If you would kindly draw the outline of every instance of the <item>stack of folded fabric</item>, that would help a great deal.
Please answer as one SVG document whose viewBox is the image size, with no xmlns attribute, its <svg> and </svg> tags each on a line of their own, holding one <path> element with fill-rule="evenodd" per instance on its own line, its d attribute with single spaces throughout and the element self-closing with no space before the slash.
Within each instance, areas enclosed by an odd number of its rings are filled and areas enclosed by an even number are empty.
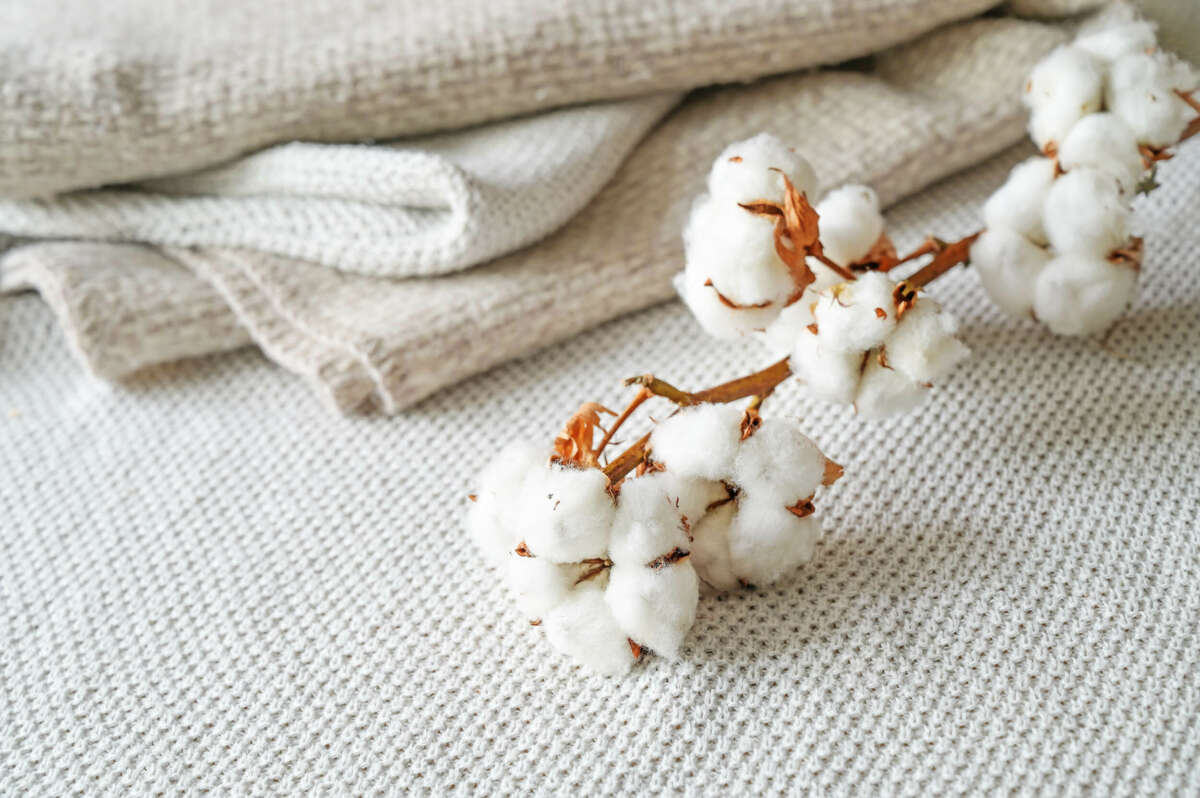
<svg viewBox="0 0 1200 798">
<path fill-rule="evenodd" d="M 1019 89 L 1029 65 L 1067 36 L 1059 22 L 1037 19 L 1078 13 L 1098 4 L 1089 0 L 1022 0 L 984 17 L 993 0 L 748 0 L 565 2 L 447 0 L 437 4 L 327 0 L 303 4 L 122 0 L 99 8 L 87 0 L 28 9 L 0 34 L 0 290 L 36 289 L 51 304 L 76 355 L 98 376 L 116 380 L 150 364 L 256 343 L 269 358 L 305 378 L 337 409 L 394 412 L 457 380 L 616 316 L 668 298 L 681 261 L 681 223 L 712 159 L 728 142 L 766 130 L 792 143 L 818 168 L 823 183 L 867 182 L 889 203 L 1022 139 L 1025 120 Z"/>
</svg>

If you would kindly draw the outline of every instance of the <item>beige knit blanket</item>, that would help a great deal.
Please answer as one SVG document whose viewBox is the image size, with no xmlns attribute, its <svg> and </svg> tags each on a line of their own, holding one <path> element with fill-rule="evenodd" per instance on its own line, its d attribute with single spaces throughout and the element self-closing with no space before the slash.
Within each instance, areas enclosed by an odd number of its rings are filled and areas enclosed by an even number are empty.
<svg viewBox="0 0 1200 798">
<path fill-rule="evenodd" d="M 73 349 L 98 376 L 115 379 L 152 363 L 257 343 L 268 356 L 309 380 L 335 408 L 395 411 L 460 378 L 613 317 L 670 297 L 669 276 L 679 267 L 681 220 L 713 156 L 729 141 L 767 129 L 791 141 L 816 164 L 826 185 L 852 179 L 872 183 L 889 203 L 1022 137 L 1018 87 L 1028 65 L 1063 37 L 1053 26 L 1002 18 L 985 18 L 939 29 L 911 43 L 886 50 L 858 69 L 799 73 L 696 93 L 638 143 L 677 99 L 671 94 L 569 109 L 455 133 L 379 146 L 292 144 L 183 176 L 51 199 L 0 201 L 0 230 L 20 239 L 0 260 L 0 289 L 36 288 L 55 310 Z M 719 73 L 727 78 L 759 75 L 747 65 L 770 60 L 770 70 L 868 51 L 920 27 L 976 10 L 969 2 L 877 2 L 824 5 L 816 2 L 781 5 L 770 20 L 727 6 L 692 9 L 696 26 L 746 44 Z M 189 146 L 177 137 L 174 160 L 154 155 L 162 125 L 142 127 L 125 114 L 109 124 L 63 128 L 74 143 L 48 137 L 3 150 L 4 177 L 28 193 L 197 166 L 261 144 L 249 118 Z M 707 62 L 695 41 L 660 63 L 654 46 L 643 63 L 647 87 L 678 87 L 712 79 L 712 59 L 725 51 L 710 36 Z M 576 95 L 552 95 L 562 101 L 635 90 L 628 60 L 617 59 Z M 429 118 L 449 125 L 523 109 L 510 95 L 508 106 L 432 103 Z M 354 105 L 342 96 L 346 128 L 292 128 L 279 116 L 274 135 L 362 136 L 369 113 L 345 113 Z M 378 129 L 421 129 L 401 106 L 382 101 Z M 94 148 L 115 148 L 112 158 L 88 160 L 50 157 Z M 498 96 L 504 72 L 483 70 L 478 80 Z M 130 84 L 143 92 L 162 91 L 163 73 Z M 547 73 L 571 72 L 573 62 L 540 57 Z M 791 30 L 791 39 L 766 48 L 767 30 Z M 618 3 L 604 11 L 650 24 Z M 667 39 L 699 28 L 661 26 Z M 405 273 L 445 276 L 403 280 L 379 277 Z M 452 272 L 509 251 L 483 267 Z M 691 72 L 667 67 L 690 58 Z M 116 151 L 143 152 L 137 164 Z"/>
</svg>

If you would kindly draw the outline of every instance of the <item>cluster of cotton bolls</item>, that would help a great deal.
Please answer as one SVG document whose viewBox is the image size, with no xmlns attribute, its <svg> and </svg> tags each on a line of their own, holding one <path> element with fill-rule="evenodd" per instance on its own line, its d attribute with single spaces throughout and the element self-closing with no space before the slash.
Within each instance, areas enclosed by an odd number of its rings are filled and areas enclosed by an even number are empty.
<svg viewBox="0 0 1200 798">
<path fill-rule="evenodd" d="M 1058 335 L 1085 335 L 1105 330 L 1123 313 L 1135 296 L 1141 249 L 1140 240 L 1131 236 L 1131 203 L 1148 166 L 1181 137 L 1194 113 L 1184 95 L 1196 86 L 1195 76 L 1189 66 L 1156 48 L 1154 26 L 1126 7 L 1081 31 L 1073 42 L 1056 48 L 1033 68 L 1023 98 L 1030 110 L 1029 132 L 1043 154 L 1015 166 L 1005 184 L 989 198 L 984 209 L 985 230 L 970 252 L 986 291 L 1000 308 L 1013 316 L 1037 319 Z"/>
<path fill-rule="evenodd" d="M 611 486 L 603 470 L 553 462 L 546 448 L 515 443 L 504 449 L 480 475 L 480 488 L 471 507 L 467 525 L 483 554 L 503 575 L 525 616 L 542 628 L 553 647 L 598 672 L 617 675 L 628 670 L 646 648 L 673 659 L 694 622 L 701 582 L 722 590 L 747 584 L 768 585 L 811 558 L 820 530 L 810 503 L 817 487 L 842 473 L 792 423 L 767 419 L 743 439 L 743 410 L 727 405 L 701 405 L 683 410 L 656 426 L 651 439 L 649 465 Z"/>
<path fill-rule="evenodd" d="M 812 311 L 815 322 L 799 335 L 791 360 L 793 370 L 803 379 L 811 395 L 830 402 L 853 403 L 860 417 L 879 418 L 909 410 L 921 402 L 933 381 L 942 378 L 969 354 L 967 347 L 956 338 L 957 322 L 932 299 L 905 289 L 880 272 L 867 272 L 851 282 L 840 283 L 821 293 Z"/>
<path fill-rule="evenodd" d="M 818 196 L 818 182 L 809 162 L 766 133 L 730 146 L 717 157 L 707 179 L 708 192 L 697 199 L 684 232 L 686 268 L 674 281 L 678 292 L 707 332 L 722 339 L 754 333 L 776 354 L 790 356 L 793 371 L 806 382 L 811 396 L 828 401 L 853 405 L 862 417 L 877 418 L 909 410 L 923 399 L 932 381 L 941 378 L 968 353 L 955 336 L 958 324 L 931 299 L 894 281 L 881 272 L 864 271 L 855 280 L 853 270 L 875 268 L 880 250 L 891 249 L 876 193 L 864 185 L 846 185 L 829 192 L 813 205 L 817 219 L 819 253 L 803 258 L 812 281 L 797 283 L 796 272 L 781 255 L 775 237 L 776 220 L 753 209 L 766 203 L 781 207 L 786 201 L 787 179 L 805 199 Z"/>
</svg>

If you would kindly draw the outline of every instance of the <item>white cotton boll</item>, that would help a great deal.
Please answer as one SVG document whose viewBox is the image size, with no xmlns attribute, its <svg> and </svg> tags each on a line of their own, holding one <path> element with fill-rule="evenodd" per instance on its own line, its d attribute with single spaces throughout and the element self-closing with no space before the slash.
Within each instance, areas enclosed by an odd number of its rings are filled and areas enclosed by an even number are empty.
<svg viewBox="0 0 1200 798">
<path fill-rule="evenodd" d="M 1024 99 L 1031 112 L 1029 127 L 1031 136 L 1039 148 L 1048 153 L 1054 150 L 1077 121 L 1087 114 L 1100 110 L 1104 83 L 1103 63 L 1087 51 L 1070 45 L 1061 45 L 1041 60 L 1034 68 L 1027 83 Z"/>
<path fill-rule="evenodd" d="M 732 308 L 720 301 L 714 288 L 704 285 L 706 277 L 681 271 L 673 280 L 675 289 L 701 326 L 709 335 L 721 339 L 733 339 L 752 332 L 766 329 L 779 314 L 779 306 L 774 304 L 762 309 L 742 309 Z"/>
<path fill-rule="evenodd" d="M 956 337 L 958 322 L 952 315 L 943 311 L 935 301 L 920 294 L 911 308 L 906 311 L 885 343 L 885 355 L 888 364 L 916 382 L 932 382 L 944 376 L 969 355 L 969 349 Z"/>
<path fill-rule="evenodd" d="M 732 590 L 739 587 L 738 578 L 733 569 L 729 546 L 729 531 L 738 506 L 733 500 L 708 511 L 692 528 L 691 562 L 699 578 L 718 590 Z"/>
<path fill-rule="evenodd" d="M 1117 116 L 1107 111 L 1086 116 L 1076 124 L 1062 142 L 1058 154 L 1059 163 L 1063 170 L 1069 172 L 1078 168 L 1094 168 L 1115 178 L 1125 193 L 1131 196 L 1143 172 L 1143 164 L 1134 132 Z"/>
<path fill-rule="evenodd" d="M 522 556 L 510 551 L 505 560 L 505 581 L 516 596 L 518 608 L 532 619 L 541 617 L 567 598 L 582 573 L 578 565 L 554 564 L 543 558 Z"/>
<path fill-rule="evenodd" d="M 1022 162 L 1012 169 L 1006 181 L 985 203 L 983 213 L 985 224 L 988 228 L 1008 228 L 1025 236 L 1035 243 L 1043 245 L 1047 242 L 1042 221 L 1042 208 L 1047 194 L 1055 179 L 1055 163 L 1051 158 L 1035 157 Z"/>
<path fill-rule="evenodd" d="M 865 353 L 861 351 L 844 351 L 826 346 L 822 336 L 807 331 L 797 339 L 791 358 L 791 367 L 810 395 L 823 401 L 844 404 L 851 404 L 857 391 Z"/>
<path fill-rule="evenodd" d="M 1103 255 L 1118 247 L 1128 238 L 1127 226 L 1130 208 L 1115 178 L 1096 169 L 1080 168 L 1059 177 L 1047 195 L 1043 210 L 1043 220 L 1050 243 L 1057 253 L 1070 252 Z"/>
<path fill-rule="evenodd" d="M 504 562 L 506 554 L 518 546 L 523 534 L 521 489 L 526 476 L 543 467 L 550 457 L 545 448 L 522 442 L 515 442 L 509 444 L 494 457 L 479 475 L 475 501 L 470 504 L 467 524 L 472 537 L 489 562 L 497 566 Z"/>
<path fill-rule="evenodd" d="M 716 480 L 726 479 L 730 474 L 740 441 L 740 426 L 743 410 L 738 407 L 726 404 L 702 404 L 685 408 L 658 423 L 652 433 L 650 444 L 652 457 L 680 476 Z"/>
<path fill-rule="evenodd" d="M 599 468 L 580 469 L 551 465 L 529 474 L 522 488 L 524 539 L 530 551 L 536 556 L 554 562 L 577 562 L 584 559 L 604 556 L 608 547 L 608 537 L 615 513 L 614 501 L 608 491 L 608 480 Z"/>
<path fill-rule="evenodd" d="M 825 346 L 844 351 L 864 351 L 878 346 L 892 330 L 896 322 L 895 284 L 885 273 L 867 271 L 854 281 L 842 283 L 822 293 L 814 311 L 819 336 Z"/>
<path fill-rule="evenodd" d="M 791 503 L 814 495 L 824 476 L 826 459 L 816 444 L 802 433 L 795 422 L 773 418 L 764 421 L 757 431 L 741 443 L 734 467 L 734 481 L 746 490 L 755 491 L 766 488 Z"/>
<path fill-rule="evenodd" d="M 578 587 L 543 618 L 543 626 L 548 640 L 555 648 L 577 662 L 602 674 L 620 675 L 628 672 L 636 660 L 630 647 L 628 637 L 616 622 L 605 599 L 605 591 L 599 583 L 589 580 Z"/>
<path fill-rule="evenodd" d="M 1137 53 L 1143 53 L 1156 46 L 1155 25 L 1149 21 L 1128 18 L 1119 22 L 1104 20 L 1101 24 L 1085 26 L 1073 42 L 1074 46 L 1084 50 L 1103 61 L 1111 63 L 1126 55 Z"/>
<path fill-rule="evenodd" d="M 710 196 L 695 203 L 684 231 L 684 241 L 687 273 L 700 278 L 711 280 L 715 289 L 728 300 L 739 306 L 751 306 L 766 303 L 782 303 L 794 290 L 795 284 L 784 262 L 778 257 L 774 242 L 775 219 L 751 213 L 730 200 Z"/>
<path fill-rule="evenodd" d="M 989 226 L 971 246 L 970 261 L 992 301 L 1002 310 L 1014 317 L 1027 319 L 1032 312 L 1034 287 L 1037 276 L 1049 261 L 1051 256 L 1045 249 L 1036 245 L 1019 233 L 1006 228 Z"/>
<path fill-rule="evenodd" d="M 1164 147 L 1176 143 L 1195 112 L 1175 93 L 1176 89 L 1186 91 L 1195 87 L 1195 78 L 1189 66 L 1161 52 L 1150 54 L 1142 52 L 1124 56 L 1116 60 L 1111 67 L 1106 94 L 1106 102 L 1110 110 L 1128 124 L 1139 142 L 1154 147 Z"/>
<path fill-rule="evenodd" d="M 642 566 L 678 548 L 686 551 L 689 542 L 681 520 L 681 512 L 675 507 L 674 500 L 665 493 L 661 480 L 638 478 L 624 482 L 618 495 L 618 502 L 608 546 L 608 556 L 615 563 L 623 565 Z"/>
<path fill-rule="evenodd" d="M 627 637 L 667 658 L 676 658 L 681 644 L 694 623 L 699 593 L 699 580 L 687 558 L 655 569 L 643 566 L 615 565 L 611 569 L 605 597 L 614 619 Z"/>
<path fill-rule="evenodd" d="M 672 471 L 657 471 L 638 478 L 658 484 L 673 506 L 689 527 L 699 520 L 706 514 L 708 506 L 727 497 L 728 491 L 722 482 L 713 480 L 683 477 Z"/>
<path fill-rule="evenodd" d="M 729 545 L 732 568 L 739 578 L 758 587 L 763 587 L 778 581 L 812 559 L 822 530 L 814 514 L 801 518 L 789 511 L 783 500 L 769 493 L 756 495 L 747 491 L 739 498 L 739 506 L 729 530 Z"/>
<path fill-rule="evenodd" d="M 1071 253 L 1057 257 L 1048 264 L 1036 282 L 1034 310 L 1036 317 L 1052 331 L 1061 335 L 1085 335 L 1099 332 L 1107 328 L 1122 315 L 1136 294 L 1137 272 L 1128 265 L 1111 263 L 1101 256 Z"/>
<path fill-rule="evenodd" d="M 824 254 L 839 265 L 846 266 L 863 258 L 877 241 L 884 230 L 884 220 L 881 214 L 878 197 L 874 190 L 867 186 L 851 184 L 839 187 L 825 196 L 815 207 L 819 217 L 819 232 Z"/>
<path fill-rule="evenodd" d="M 783 202 L 785 187 L 780 171 L 789 177 L 797 191 L 806 194 L 810 201 L 815 199 L 818 189 L 818 181 L 810 163 L 776 137 L 768 133 L 761 133 L 752 138 L 729 145 L 715 160 L 708 178 L 708 189 L 712 195 L 737 203 L 747 203 L 756 200 L 765 200 L 778 203 Z"/>
<path fill-rule="evenodd" d="M 928 389 L 895 368 L 882 366 L 876 356 L 872 354 L 867 361 L 854 403 L 859 418 L 870 420 L 880 419 L 910 411 L 924 400 Z"/>
<path fill-rule="evenodd" d="M 797 301 L 784 307 L 770 325 L 760 334 L 760 338 L 774 356 L 782 357 L 790 354 L 800 336 L 808 333 L 806 328 L 815 322 L 813 308 L 819 297 L 819 293 L 841 282 L 844 279 L 814 259 L 809 257 L 808 262 L 816 278 Z"/>
</svg>

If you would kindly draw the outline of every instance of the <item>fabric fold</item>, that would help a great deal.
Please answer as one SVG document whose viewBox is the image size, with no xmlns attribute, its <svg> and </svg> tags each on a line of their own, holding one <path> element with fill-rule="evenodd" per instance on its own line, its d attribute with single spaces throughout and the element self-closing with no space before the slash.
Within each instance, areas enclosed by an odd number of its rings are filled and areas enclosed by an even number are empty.
<svg viewBox="0 0 1200 798">
<path fill-rule="evenodd" d="M 18 18 L 0 26 L 0 129 L 8 133 L 0 150 L 0 195 L 31 197 L 201 169 L 280 142 L 295 140 L 338 142 L 399 137 L 450 129 L 578 103 L 636 97 L 758 77 L 860 57 L 985 10 L 997 0 L 614 0 L 602 3 L 531 0 L 407 0 L 383 5 L 374 0 L 267 0 L 116 0 L 98 9 L 93 0 L 21 4 Z"/>
<path fill-rule="evenodd" d="M 277 146 L 213 169 L 106 190 L 85 191 L 41 200 L 0 200 L 0 230 L 15 236 L 136 242 L 161 246 L 238 248 L 301 259 L 360 274 L 405 277 L 444 273 L 475 265 L 536 241 L 566 223 L 605 185 L 641 138 L 678 101 L 679 95 L 661 94 L 637 99 L 578 107 L 405 142 L 374 146 L 297 143 Z"/>
<path fill-rule="evenodd" d="M 320 395 L 340 410 L 398 410 L 461 378 L 546 345 L 605 320 L 671 297 L 670 276 L 682 265 L 680 230 L 689 205 L 701 189 L 710 160 L 729 142 L 767 130 L 791 142 L 815 165 L 826 187 L 850 180 L 870 183 L 888 204 L 1023 138 L 1025 117 L 1018 92 L 1028 65 L 1066 37 L 1054 26 L 1005 18 L 984 18 L 943 28 L 915 42 L 878 54 L 870 68 L 803 73 L 697 92 L 646 137 L 591 204 L 557 232 L 537 244 L 471 270 L 428 279 L 386 280 L 342 272 L 301 260 L 223 248 L 145 250 L 148 256 L 186 265 L 229 303 L 230 317 L 236 319 L 271 358 L 317 385 Z M 137 350 L 144 365 L 152 361 L 143 350 L 115 335 L 76 350 L 93 353 L 96 345 Z M 61 317 L 68 337 L 89 334 L 78 317 Z M 9 283 L 9 262 L 20 249 L 0 263 L 0 286 Z M 122 356 L 109 354 L 105 362 L 121 362 Z"/>
</svg>

